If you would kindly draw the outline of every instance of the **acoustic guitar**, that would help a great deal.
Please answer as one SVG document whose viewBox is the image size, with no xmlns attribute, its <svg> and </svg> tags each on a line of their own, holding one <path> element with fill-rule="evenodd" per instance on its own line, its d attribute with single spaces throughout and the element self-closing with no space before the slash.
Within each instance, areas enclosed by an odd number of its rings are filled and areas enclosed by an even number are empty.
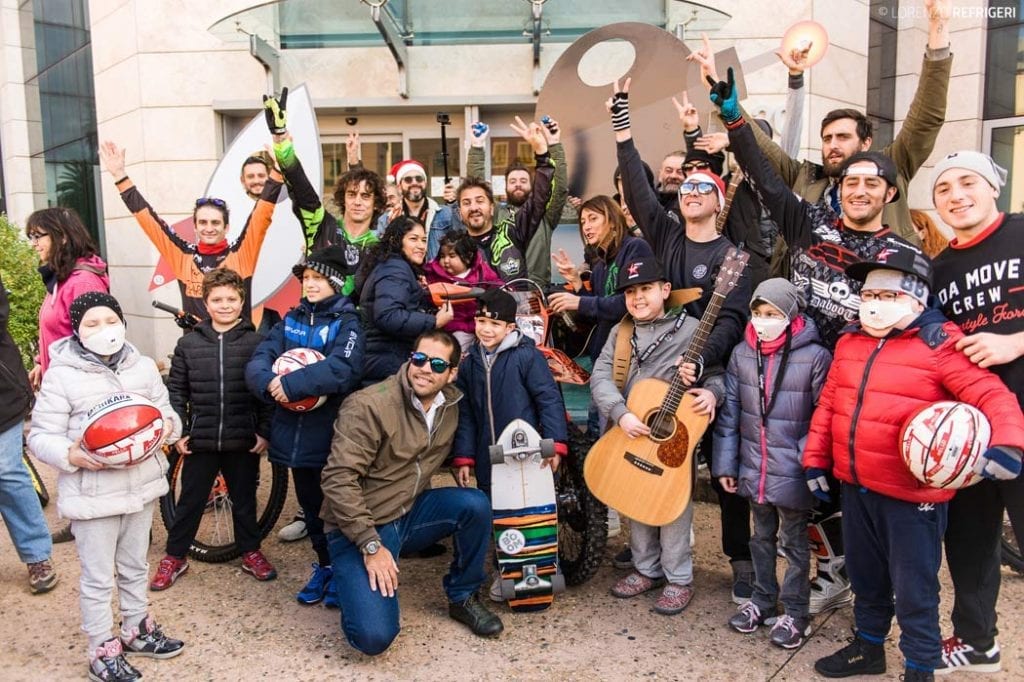
<svg viewBox="0 0 1024 682">
<path fill-rule="evenodd" d="M 690 500 L 693 481 L 692 454 L 709 424 L 709 416 L 694 414 L 694 397 L 685 393 L 688 389 L 676 372 L 670 381 L 653 378 L 638 380 L 630 391 L 626 404 L 629 411 L 638 416 L 652 431 L 648 436 L 631 438 L 617 425 L 613 425 L 595 444 L 585 459 L 584 476 L 590 491 L 602 502 L 629 518 L 651 526 L 662 526 L 674 521 L 682 514 Z M 696 362 L 712 329 L 726 295 L 736 286 L 750 255 L 733 248 L 725 257 L 719 270 L 713 295 L 681 362 Z"/>
</svg>

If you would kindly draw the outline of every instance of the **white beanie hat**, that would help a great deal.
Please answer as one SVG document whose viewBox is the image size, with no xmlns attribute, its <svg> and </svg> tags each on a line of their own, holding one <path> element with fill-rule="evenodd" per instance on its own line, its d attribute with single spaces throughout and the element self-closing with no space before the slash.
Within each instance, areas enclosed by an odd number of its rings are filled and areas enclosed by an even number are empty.
<svg viewBox="0 0 1024 682">
<path fill-rule="evenodd" d="M 941 159 L 934 167 L 932 177 L 932 194 L 941 175 L 946 171 L 953 168 L 968 170 L 977 174 L 986 180 L 998 193 L 1005 184 L 1007 176 L 1007 171 L 996 164 L 990 156 L 979 152 L 966 150 L 950 153 Z"/>
</svg>

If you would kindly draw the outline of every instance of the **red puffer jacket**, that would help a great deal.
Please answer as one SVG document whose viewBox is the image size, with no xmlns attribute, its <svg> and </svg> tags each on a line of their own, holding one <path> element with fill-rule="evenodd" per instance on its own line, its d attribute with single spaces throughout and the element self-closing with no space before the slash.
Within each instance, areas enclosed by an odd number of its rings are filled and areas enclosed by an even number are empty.
<svg viewBox="0 0 1024 682">
<path fill-rule="evenodd" d="M 858 327 L 847 328 L 837 344 L 834 359 L 812 420 L 802 465 L 832 470 L 838 479 L 901 500 L 918 503 L 948 502 L 956 491 L 931 488 L 914 479 L 900 456 L 899 433 L 902 425 L 918 408 L 937 401 L 953 399 L 975 405 L 986 415 L 992 427 L 991 445 L 1024 447 L 1024 418 L 1016 398 L 996 375 L 971 363 L 954 345 L 964 334 L 954 323 L 947 321 L 940 311 L 929 308 L 903 333 L 883 339 L 871 337 Z"/>
</svg>

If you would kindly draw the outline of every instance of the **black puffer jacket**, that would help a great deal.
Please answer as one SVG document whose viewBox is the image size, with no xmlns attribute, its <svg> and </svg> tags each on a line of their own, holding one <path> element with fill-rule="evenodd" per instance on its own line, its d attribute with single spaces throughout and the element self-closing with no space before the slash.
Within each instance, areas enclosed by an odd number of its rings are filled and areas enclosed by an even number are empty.
<svg viewBox="0 0 1024 682">
<path fill-rule="evenodd" d="M 254 447 L 256 433 L 268 438 L 272 406 L 265 405 L 248 390 L 245 380 L 246 365 L 261 340 L 251 323 L 244 320 L 223 335 L 215 331 L 210 320 L 203 320 L 192 332 L 185 335 L 178 341 L 174 354 L 168 382 L 171 404 L 184 423 L 183 435 L 191 438 L 189 445 L 193 452 L 230 451 L 244 451 Z"/>
<path fill-rule="evenodd" d="M 6 290 L 0 278 L 0 395 L 4 396 L 0 403 L 0 433 L 5 432 L 14 426 L 21 423 L 30 409 L 33 399 L 31 387 L 19 351 L 8 331 L 8 323 L 10 308 Z"/>
</svg>

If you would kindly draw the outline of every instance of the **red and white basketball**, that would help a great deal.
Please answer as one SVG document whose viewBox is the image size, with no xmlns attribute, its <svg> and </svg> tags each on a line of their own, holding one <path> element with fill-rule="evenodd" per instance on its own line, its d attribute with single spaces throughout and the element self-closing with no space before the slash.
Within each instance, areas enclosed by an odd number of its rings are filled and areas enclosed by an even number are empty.
<svg viewBox="0 0 1024 682">
<path fill-rule="evenodd" d="M 114 393 L 104 399 L 87 413 L 82 434 L 81 446 L 95 458 L 105 463 L 107 467 L 120 468 L 136 464 L 152 456 L 163 444 L 163 419 L 161 411 L 153 403 L 139 395 L 131 393 Z"/>
<path fill-rule="evenodd" d="M 973 472 L 973 467 L 979 456 L 987 449 L 991 433 L 991 427 L 985 415 L 974 406 L 962 402 L 942 401 L 921 408 L 905 422 L 900 434 L 901 450 L 904 461 L 911 473 L 921 482 L 931 487 L 957 489 L 967 487 L 982 479 Z"/>
<path fill-rule="evenodd" d="M 276 359 L 272 367 L 274 374 L 282 376 L 325 359 L 324 355 L 317 350 L 306 348 L 297 348 L 286 351 Z M 280 404 L 281 406 L 292 411 L 301 412 L 311 411 L 323 405 L 326 400 L 326 396 L 311 396 L 305 398 Z"/>
</svg>

